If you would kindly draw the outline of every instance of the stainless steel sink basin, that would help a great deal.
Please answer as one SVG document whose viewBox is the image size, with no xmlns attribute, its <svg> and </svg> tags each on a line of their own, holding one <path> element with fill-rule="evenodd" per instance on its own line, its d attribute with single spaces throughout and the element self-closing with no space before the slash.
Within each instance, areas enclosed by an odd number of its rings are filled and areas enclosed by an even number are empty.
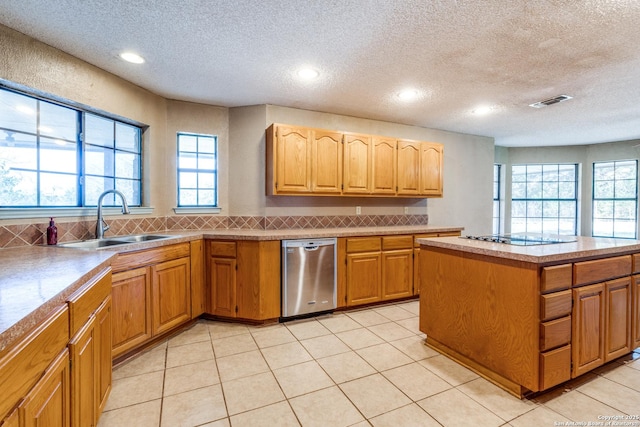
<svg viewBox="0 0 640 427">
<path fill-rule="evenodd" d="M 104 239 L 95 239 L 57 244 L 57 246 L 70 248 L 91 249 L 97 249 L 143 242 L 152 241 L 170 238 L 177 236 L 160 235 L 147 234 L 143 235 L 116 236 Z"/>
<path fill-rule="evenodd" d="M 57 246 L 64 247 L 72 248 L 91 249 L 95 249 L 114 246 L 122 245 L 130 243 L 130 242 L 120 240 L 108 239 L 91 239 L 93 240 L 88 240 L 72 242 L 58 244 Z"/>
<path fill-rule="evenodd" d="M 133 243 L 150 241 L 170 238 L 171 237 L 176 237 L 174 236 L 160 235 L 145 234 L 141 235 L 117 236 L 109 239 L 112 240 L 125 241 L 129 243 Z"/>
</svg>

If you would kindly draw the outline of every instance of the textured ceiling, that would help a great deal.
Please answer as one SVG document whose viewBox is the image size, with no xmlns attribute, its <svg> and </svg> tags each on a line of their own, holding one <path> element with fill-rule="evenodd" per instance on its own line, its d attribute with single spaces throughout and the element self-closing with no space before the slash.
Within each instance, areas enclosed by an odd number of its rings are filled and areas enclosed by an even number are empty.
<svg viewBox="0 0 640 427">
<path fill-rule="evenodd" d="M 446 0 L 180 0 L 1 0 L 0 22 L 163 96 L 176 99 L 230 107 L 259 104 L 274 104 L 494 137 L 498 146 L 539 146 L 594 143 L 640 138 L 640 2 L 636 0 L 486 0 L 482 1 Z M 322 75 L 311 84 L 295 80 L 295 69 L 304 64 L 317 68 Z M 125 48 L 140 53 L 148 61 L 139 67 L 119 60 L 116 55 Z M 530 108 L 528 104 L 562 94 L 572 95 L 575 99 L 541 109 Z M 395 95 L 406 86 L 418 89 L 424 95 L 410 103 L 401 103 Z M 470 112 L 482 104 L 495 107 L 491 113 L 481 117 Z"/>
</svg>

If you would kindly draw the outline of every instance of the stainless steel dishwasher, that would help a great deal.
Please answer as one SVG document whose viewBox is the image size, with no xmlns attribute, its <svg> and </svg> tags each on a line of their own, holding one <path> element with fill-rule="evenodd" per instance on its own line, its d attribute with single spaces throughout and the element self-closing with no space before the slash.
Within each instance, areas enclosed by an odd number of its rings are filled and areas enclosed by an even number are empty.
<svg viewBox="0 0 640 427">
<path fill-rule="evenodd" d="M 325 239 L 287 240 L 282 240 L 282 318 L 332 310 L 336 308 L 336 238 L 326 238 Z"/>
</svg>

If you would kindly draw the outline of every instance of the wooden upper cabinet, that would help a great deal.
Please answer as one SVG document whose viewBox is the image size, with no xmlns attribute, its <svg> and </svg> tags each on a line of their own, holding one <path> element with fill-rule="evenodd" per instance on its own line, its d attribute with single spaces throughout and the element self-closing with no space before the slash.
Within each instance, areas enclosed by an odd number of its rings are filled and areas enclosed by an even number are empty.
<svg viewBox="0 0 640 427">
<path fill-rule="evenodd" d="M 291 193 L 306 193 L 311 192 L 311 159 L 312 141 L 311 136 L 313 132 L 309 129 L 303 128 L 278 126 L 276 130 L 276 182 L 275 184 L 277 191 Z"/>
<path fill-rule="evenodd" d="M 320 193 L 339 194 L 342 190 L 342 133 L 319 130 L 313 130 L 312 135 L 311 166 L 311 191 L 315 193 Z"/>
<path fill-rule="evenodd" d="M 372 137 L 372 194 L 388 194 L 393 195 L 396 193 L 397 143 L 395 139 L 380 137 Z"/>
<path fill-rule="evenodd" d="M 266 131 L 266 195 L 370 196 L 395 197 L 443 197 L 443 145 L 437 143 L 403 140 L 390 137 L 343 132 L 273 123 Z"/>
<path fill-rule="evenodd" d="M 344 141 L 343 192 L 349 194 L 369 194 L 372 190 L 372 139 L 370 135 L 348 134 L 344 134 Z"/>
<path fill-rule="evenodd" d="M 397 159 L 397 177 L 398 195 L 420 195 L 420 144 L 413 141 L 406 141 L 398 140 Z"/>
<path fill-rule="evenodd" d="M 424 142 L 420 144 L 420 194 L 427 196 L 436 196 L 441 197 L 443 193 L 443 145 L 436 143 L 426 143 Z"/>
</svg>

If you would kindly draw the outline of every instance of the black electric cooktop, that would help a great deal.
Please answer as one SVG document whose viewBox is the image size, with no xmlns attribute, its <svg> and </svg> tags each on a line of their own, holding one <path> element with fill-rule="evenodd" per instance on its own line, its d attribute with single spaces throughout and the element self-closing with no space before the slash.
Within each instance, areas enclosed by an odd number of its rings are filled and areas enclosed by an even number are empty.
<svg viewBox="0 0 640 427">
<path fill-rule="evenodd" d="M 553 244 L 575 242 L 576 238 L 573 236 L 562 236 L 538 234 L 507 234 L 505 235 L 482 235 L 478 236 L 468 235 L 459 237 L 464 239 L 484 241 L 490 242 L 507 244 L 521 246 L 527 246 Z"/>
</svg>

